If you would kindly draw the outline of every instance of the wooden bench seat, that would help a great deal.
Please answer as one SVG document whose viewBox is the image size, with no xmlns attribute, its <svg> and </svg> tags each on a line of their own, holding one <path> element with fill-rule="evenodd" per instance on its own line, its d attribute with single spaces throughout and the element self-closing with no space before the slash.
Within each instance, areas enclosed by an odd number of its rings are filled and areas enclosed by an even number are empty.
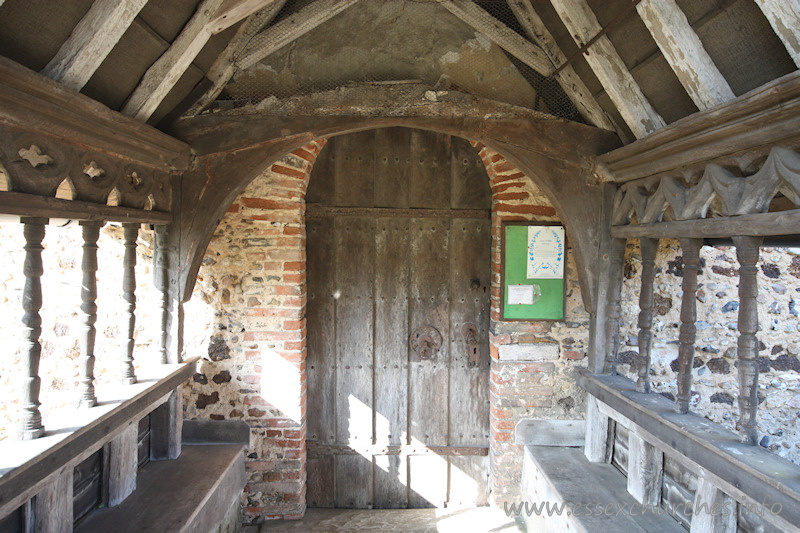
<svg viewBox="0 0 800 533">
<path fill-rule="evenodd" d="M 232 531 L 238 528 L 240 499 L 245 483 L 243 444 L 190 445 L 184 444 L 179 458 L 168 461 L 149 462 L 138 474 L 136 490 L 124 501 L 116 507 L 96 510 L 74 530 L 83 533 L 94 532 L 197 532 L 218 531 L 235 521 Z"/>
<path fill-rule="evenodd" d="M 642 507 L 627 491 L 626 478 L 611 464 L 589 462 L 584 455 L 583 449 L 577 447 L 525 446 L 522 483 L 524 498 L 528 504 L 528 509 L 522 509 L 522 516 L 529 532 L 564 531 L 593 533 L 598 532 L 611 532 L 686 533 L 685 529 L 662 509 L 662 515 L 655 512 L 642 512 Z M 554 511 L 549 517 L 546 510 L 537 514 L 532 506 L 549 503 L 551 510 L 569 501 L 573 513 L 564 508 L 560 515 Z"/>
</svg>

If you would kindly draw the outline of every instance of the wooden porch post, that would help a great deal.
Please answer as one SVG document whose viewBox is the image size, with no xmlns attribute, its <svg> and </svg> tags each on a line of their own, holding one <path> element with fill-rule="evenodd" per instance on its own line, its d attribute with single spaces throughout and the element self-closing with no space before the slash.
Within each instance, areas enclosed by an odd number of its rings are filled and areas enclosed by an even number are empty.
<svg viewBox="0 0 800 533">
<path fill-rule="evenodd" d="M 609 276 L 611 277 L 609 285 L 607 309 L 606 334 L 606 347 L 604 373 L 616 373 L 617 356 L 620 344 L 619 335 L 619 327 L 621 311 L 620 303 L 622 283 L 623 269 L 626 239 L 611 239 Z"/>
<path fill-rule="evenodd" d="M 164 364 L 168 363 L 168 348 L 167 344 L 168 340 L 169 300 L 169 278 L 167 270 L 168 266 L 167 249 L 168 231 L 166 225 L 155 225 L 155 284 L 160 293 L 161 317 L 160 358 L 160 362 Z"/>
</svg>

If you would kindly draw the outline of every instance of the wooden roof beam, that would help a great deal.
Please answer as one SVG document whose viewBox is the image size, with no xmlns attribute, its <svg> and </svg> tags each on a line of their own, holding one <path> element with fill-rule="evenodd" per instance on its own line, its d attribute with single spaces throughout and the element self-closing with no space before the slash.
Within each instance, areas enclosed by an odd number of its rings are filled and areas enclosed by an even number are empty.
<svg viewBox="0 0 800 533">
<path fill-rule="evenodd" d="M 278 0 L 225 0 L 215 16 L 208 24 L 208 31 L 213 35 L 225 30 L 238 22 L 247 18 L 263 8 L 274 6 L 276 4 L 282 5 L 286 3 Z"/>
<path fill-rule="evenodd" d="M 128 28 L 148 0 L 95 0 L 90 9 L 74 29 L 68 39 L 40 73 L 78 92 L 83 88 Z"/>
<path fill-rule="evenodd" d="M 122 113 L 144 121 L 149 119 L 214 33 L 221 31 L 231 26 L 258 9 L 277 0 L 204 0 L 195 13 L 169 48 L 148 70 L 123 107 Z"/>
<path fill-rule="evenodd" d="M 530 0 L 507 0 L 509 6 L 520 24 L 532 42 L 540 46 L 554 66 L 558 67 L 566 62 L 567 58 L 557 44 L 554 38 L 532 6 Z M 557 79 L 562 88 L 584 118 L 597 127 L 608 130 L 616 130 L 614 125 L 577 74 L 572 66 L 568 65 L 557 74 Z M 622 137 L 621 132 L 617 132 Z"/>
<path fill-rule="evenodd" d="M 341 12 L 355 4 L 359 0 L 316 0 L 292 15 L 284 19 L 255 36 L 242 52 L 235 62 L 238 70 L 246 70 L 274 52 L 312 30 Z"/>
<path fill-rule="evenodd" d="M 641 138 L 664 126 L 665 122 L 652 106 L 643 93 L 607 36 L 603 34 L 586 53 L 586 60 L 630 129 L 637 138 Z M 585 0 L 550 0 L 553 6 L 579 47 L 597 35 L 602 29 L 596 17 Z"/>
<path fill-rule="evenodd" d="M 796 65 L 800 68 L 800 0 L 755 0 L 758 5 L 761 9 L 776 33 L 783 43 Z"/>
<path fill-rule="evenodd" d="M 496 44 L 536 71 L 545 76 L 550 75 L 555 69 L 552 62 L 543 49 L 522 37 L 517 33 L 503 24 L 476 4 L 470 0 L 439 0 L 440 4 L 458 18 L 487 37 Z"/>
<path fill-rule="evenodd" d="M 699 110 L 705 110 L 734 98 L 733 91 L 708 54 L 699 38 L 690 25 L 685 15 L 674 0 L 644 0 L 635 7 L 668 63 Z"/>
<path fill-rule="evenodd" d="M 236 34 L 212 65 L 204 78 L 210 86 L 198 99 L 191 104 L 185 115 L 193 116 L 199 113 L 214 101 L 237 70 L 235 62 L 237 57 L 243 50 L 253 36 L 269 24 L 283 7 L 287 0 L 278 0 L 250 16 L 239 29 Z"/>
</svg>

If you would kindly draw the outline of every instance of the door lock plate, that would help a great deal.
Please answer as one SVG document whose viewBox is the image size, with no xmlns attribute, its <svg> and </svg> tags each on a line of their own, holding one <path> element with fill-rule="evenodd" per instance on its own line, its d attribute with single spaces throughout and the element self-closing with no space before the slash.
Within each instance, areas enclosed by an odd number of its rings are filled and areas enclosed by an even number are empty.
<svg viewBox="0 0 800 533">
<path fill-rule="evenodd" d="M 464 338 L 468 356 L 468 364 L 471 368 L 479 365 L 480 357 L 480 350 L 478 330 L 477 326 L 472 323 L 467 323 L 462 326 L 462 334 Z"/>
</svg>

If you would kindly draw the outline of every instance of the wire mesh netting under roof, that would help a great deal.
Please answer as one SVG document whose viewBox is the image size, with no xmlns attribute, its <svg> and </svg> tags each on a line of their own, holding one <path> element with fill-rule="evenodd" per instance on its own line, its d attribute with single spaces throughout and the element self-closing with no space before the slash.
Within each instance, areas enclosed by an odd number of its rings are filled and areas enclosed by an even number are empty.
<svg viewBox="0 0 800 533">
<path fill-rule="evenodd" d="M 471 26 L 434 0 L 348 0 L 336 3 L 338 12 L 327 20 L 315 10 L 315 3 L 289 2 L 266 28 L 245 38 L 244 45 L 234 58 L 237 72 L 211 107 L 212 112 L 252 105 L 266 111 L 290 98 L 314 95 L 317 103 L 340 101 L 343 89 L 359 89 L 382 92 L 392 98 L 394 104 L 401 106 L 411 99 L 444 100 L 453 95 L 466 95 L 500 103 L 505 110 L 510 105 L 571 120 L 584 122 L 576 108 L 554 78 L 546 76 L 505 51 L 473 26 L 501 24 L 523 38 L 523 32 L 505 1 L 476 2 Z M 423 90 L 408 90 L 412 86 Z"/>
</svg>

